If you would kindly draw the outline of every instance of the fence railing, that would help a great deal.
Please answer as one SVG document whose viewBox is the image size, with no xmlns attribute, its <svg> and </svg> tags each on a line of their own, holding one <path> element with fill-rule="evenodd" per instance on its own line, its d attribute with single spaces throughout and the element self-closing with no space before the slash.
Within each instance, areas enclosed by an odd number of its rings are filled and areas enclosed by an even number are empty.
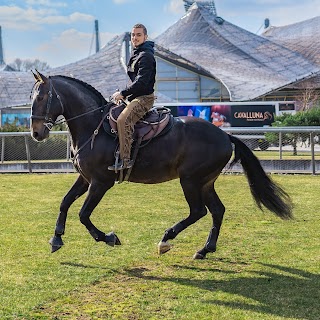
<svg viewBox="0 0 320 320">
<path fill-rule="evenodd" d="M 223 128 L 223 130 L 238 137 L 252 149 L 260 161 L 265 170 L 269 172 L 294 173 L 308 173 L 315 174 L 320 172 L 320 127 L 264 127 L 262 128 Z M 243 171 L 240 166 L 236 166 L 235 170 Z"/>
<path fill-rule="evenodd" d="M 49 138 L 43 142 L 36 142 L 31 137 L 30 132 L 0 132 L 0 143 L 1 147 L 0 162 L 0 172 L 53 172 L 75 172 L 72 164 L 70 151 L 71 139 L 68 131 L 52 131 Z"/>
<path fill-rule="evenodd" d="M 241 128 L 234 128 L 221 128 L 225 131 L 240 138 L 255 154 L 259 159 L 262 165 L 267 172 L 295 173 L 308 173 L 315 174 L 320 173 L 320 127 L 291 127 Z M 39 143 L 32 139 L 29 132 L 0 132 L 0 172 L 75 172 L 72 163 L 70 148 L 71 140 L 68 131 L 52 131 L 49 138 L 44 142 Z M 242 172 L 242 165 L 237 165 L 231 170 Z M 226 171 L 230 170 L 226 167 Z"/>
</svg>

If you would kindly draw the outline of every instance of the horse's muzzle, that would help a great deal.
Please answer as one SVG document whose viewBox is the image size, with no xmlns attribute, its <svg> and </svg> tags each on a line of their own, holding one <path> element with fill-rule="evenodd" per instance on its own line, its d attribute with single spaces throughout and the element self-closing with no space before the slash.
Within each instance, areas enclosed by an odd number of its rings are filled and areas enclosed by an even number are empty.
<svg viewBox="0 0 320 320">
<path fill-rule="evenodd" d="M 48 128 L 42 123 L 41 125 L 31 125 L 31 135 L 33 139 L 39 142 L 44 140 L 47 138 L 48 138 L 50 132 Z"/>
</svg>

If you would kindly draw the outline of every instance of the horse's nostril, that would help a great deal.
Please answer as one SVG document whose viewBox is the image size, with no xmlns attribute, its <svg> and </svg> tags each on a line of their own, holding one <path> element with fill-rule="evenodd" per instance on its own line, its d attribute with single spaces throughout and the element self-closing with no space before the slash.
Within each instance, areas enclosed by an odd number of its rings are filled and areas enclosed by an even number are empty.
<svg viewBox="0 0 320 320">
<path fill-rule="evenodd" d="M 38 137 L 38 132 L 36 131 L 33 132 L 33 137 L 36 138 Z"/>
</svg>

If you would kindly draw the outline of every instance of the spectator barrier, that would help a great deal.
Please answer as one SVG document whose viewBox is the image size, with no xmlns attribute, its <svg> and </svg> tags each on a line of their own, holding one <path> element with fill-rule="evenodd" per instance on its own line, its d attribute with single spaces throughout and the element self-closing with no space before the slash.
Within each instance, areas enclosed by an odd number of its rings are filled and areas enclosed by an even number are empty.
<svg viewBox="0 0 320 320">
<path fill-rule="evenodd" d="M 284 173 L 299 173 L 316 174 L 320 172 L 320 127 L 276 127 L 254 128 L 250 127 L 244 128 L 227 127 L 221 129 L 240 138 L 256 155 L 267 172 Z M 71 145 L 71 139 L 68 131 L 52 131 L 49 138 L 43 142 L 37 142 L 32 139 L 29 132 L 0 132 L 0 147 L 1 152 L 0 157 L 0 173 L 7 173 L 18 172 L 16 173 L 75 172 L 72 162 Z M 231 169 L 227 167 L 223 170 L 226 172 L 242 172 L 242 167 L 238 164 Z"/>
</svg>

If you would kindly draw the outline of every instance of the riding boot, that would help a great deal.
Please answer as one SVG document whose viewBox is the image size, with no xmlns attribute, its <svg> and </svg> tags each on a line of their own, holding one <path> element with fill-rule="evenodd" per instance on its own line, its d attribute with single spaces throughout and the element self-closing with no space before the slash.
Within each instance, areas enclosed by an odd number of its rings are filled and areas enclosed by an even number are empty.
<svg viewBox="0 0 320 320">
<path fill-rule="evenodd" d="M 129 159 L 125 159 L 123 160 L 119 160 L 121 161 L 117 162 L 113 165 L 108 167 L 108 170 L 115 171 L 128 169 L 132 167 L 133 165 L 133 161 Z"/>
</svg>

